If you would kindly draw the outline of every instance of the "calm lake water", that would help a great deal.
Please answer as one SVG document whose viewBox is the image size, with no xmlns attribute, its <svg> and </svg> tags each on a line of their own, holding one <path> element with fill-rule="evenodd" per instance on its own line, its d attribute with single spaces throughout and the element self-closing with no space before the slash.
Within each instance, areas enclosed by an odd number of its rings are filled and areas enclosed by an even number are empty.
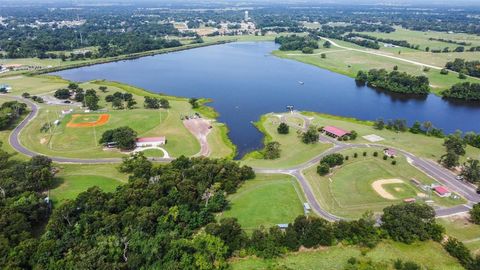
<svg viewBox="0 0 480 270">
<path fill-rule="evenodd" d="M 459 129 L 465 131 L 480 131 L 480 106 L 449 102 L 433 95 L 418 99 L 407 99 L 385 93 L 366 87 L 358 87 L 353 79 L 316 67 L 291 60 L 281 59 L 269 54 L 278 47 L 272 42 L 246 42 L 219 45 L 119 62 L 98 65 L 62 71 L 55 74 L 70 80 L 82 82 L 97 79 L 103 79 L 123 82 L 157 92 L 186 97 L 205 97 L 214 99 L 211 104 L 220 114 L 219 121 L 226 123 L 230 130 L 229 136 L 238 148 L 239 156 L 262 146 L 262 135 L 250 122 L 259 120 L 260 115 L 270 112 L 278 112 L 285 111 L 287 105 L 292 105 L 298 110 L 314 111 L 369 120 L 373 120 L 381 117 L 385 119 L 404 118 L 411 123 L 416 120 L 423 121 L 429 120 L 436 126 L 449 133 Z"/>
</svg>

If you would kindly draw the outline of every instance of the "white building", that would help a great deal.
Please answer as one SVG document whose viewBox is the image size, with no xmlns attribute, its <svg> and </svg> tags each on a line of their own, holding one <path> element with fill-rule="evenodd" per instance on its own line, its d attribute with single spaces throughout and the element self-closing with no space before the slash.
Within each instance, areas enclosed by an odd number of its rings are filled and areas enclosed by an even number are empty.
<svg viewBox="0 0 480 270">
<path fill-rule="evenodd" d="M 159 137 L 149 137 L 137 138 L 136 141 L 136 147 L 153 147 L 157 146 L 164 145 L 166 144 L 166 140 L 165 136 L 161 136 Z"/>
</svg>

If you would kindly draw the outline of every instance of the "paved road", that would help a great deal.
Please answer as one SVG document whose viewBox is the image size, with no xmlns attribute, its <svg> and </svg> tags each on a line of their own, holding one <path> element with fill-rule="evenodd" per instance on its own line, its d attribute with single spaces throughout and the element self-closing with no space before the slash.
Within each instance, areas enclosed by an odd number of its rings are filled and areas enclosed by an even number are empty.
<svg viewBox="0 0 480 270">
<path fill-rule="evenodd" d="M 456 180 L 455 175 L 438 164 L 432 161 L 420 158 L 406 151 L 400 149 L 396 149 L 398 153 L 403 154 L 411 163 L 414 166 L 468 200 L 467 204 L 450 208 L 440 209 L 436 210 L 437 216 L 447 216 L 465 212 L 469 210 L 474 203 L 480 202 L 480 196 L 476 193 L 476 189 L 472 185 Z M 311 187 L 302 172 L 305 169 L 315 165 L 326 155 L 339 152 L 352 148 L 376 148 L 380 149 L 393 147 L 377 144 L 352 144 L 337 141 L 328 137 L 322 136 L 321 139 L 324 142 L 330 142 L 335 146 L 318 155 L 306 163 L 289 168 L 283 169 L 253 168 L 258 173 L 268 173 L 272 174 L 276 173 L 293 175 L 298 180 L 306 196 L 307 201 L 315 212 L 320 216 L 328 220 L 335 221 L 340 220 L 340 218 L 323 209 L 314 194 Z M 31 110 L 27 116 L 12 132 L 9 139 L 11 146 L 17 151 L 25 155 L 30 156 L 38 155 L 38 153 L 32 151 L 23 146 L 19 139 L 20 132 L 38 115 L 38 105 L 26 99 L 20 97 L 8 96 L 9 97 L 25 103 L 30 106 Z M 54 162 L 61 163 L 93 164 L 112 163 L 120 163 L 122 158 L 88 159 L 70 158 L 60 157 L 50 157 Z M 151 158 L 152 161 L 165 162 L 173 160 L 173 158 Z M 310 119 L 307 117 L 302 117 L 305 121 L 305 130 L 310 124 Z"/>
</svg>

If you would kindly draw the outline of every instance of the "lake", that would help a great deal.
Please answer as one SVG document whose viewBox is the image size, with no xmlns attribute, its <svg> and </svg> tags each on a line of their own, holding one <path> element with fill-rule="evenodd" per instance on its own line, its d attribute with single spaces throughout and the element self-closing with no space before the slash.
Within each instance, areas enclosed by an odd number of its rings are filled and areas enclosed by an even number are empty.
<svg viewBox="0 0 480 270">
<path fill-rule="evenodd" d="M 291 60 L 274 57 L 269 53 L 279 47 L 272 42 L 238 42 L 206 47 L 118 62 L 109 63 L 73 69 L 52 73 L 70 80 L 81 82 L 96 79 L 103 79 L 121 82 L 144 88 L 156 92 L 185 97 L 204 97 L 213 99 L 211 104 L 220 114 L 219 121 L 226 123 L 230 130 L 229 136 L 238 149 L 239 158 L 249 151 L 262 147 L 263 136 L 250 122 L 258 120 L 261 115 L 270 112 L 284 112 L 287 105 L 293 105 L 296 110 L 313 111 L 368 120 L 373 120 L 381 117 L 385 119 L 404 118 L 411 124 L 416 120 L 429 121 L 449 134 L 457 129 L 464 131 L 480 131 L 480 105 L 450 102 L 433 95 L 423 98 L 405 98 L 398 95 L 392 95 L 366 87 L 357 86 L 354 79 L 313 66 Z"/>
</svg>

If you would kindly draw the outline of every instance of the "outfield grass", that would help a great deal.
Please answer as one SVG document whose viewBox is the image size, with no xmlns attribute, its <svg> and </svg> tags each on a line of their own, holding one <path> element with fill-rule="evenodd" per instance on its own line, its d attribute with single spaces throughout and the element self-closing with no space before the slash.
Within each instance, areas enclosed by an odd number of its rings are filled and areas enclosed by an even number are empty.
<svg viewBox="0 0 480 270">
<path fill-rule="evenodd" d="M 268 228 L 277 224 L 293 222 L 296 217 L 303 214 L 303 208 L 302 204 L 304 200 L 303 194 L 295 179 L 291 176 L 285 175 L 267 175 L 259 174 L 255 179 L 245 182 L 236 193 L 229 196 L 228 198 L 231 203 L 231 208 L 219 216 L 219 218 L 228 217 L 236 217 L 244 230 L 250 231 L 261 226 Z"/>
<path fill-rule="evenodd" d="M 116 164 L 98 164 L 94 165 L 80 164 L 61 164 L 59 165 L 54 165 L 60 170 L 55 177 L 56 185 L 49 191 L 49 195 L 55 203 L 61 203 L 68 199 L 75 199 L 79 193 L 86 191 L 89 187 L 97 186 L 106 192 L 114 191 L 117 186 L 127 182 L 128 176 L 117 171 Z"/>
<path fill-rule="evenodd" d="M 250 257 L 242 259 L 235 259 L 231 260 L 231 265 L 234 270 L 253 269 L 294 269 L 298 270 L 317 269 L 343 269 L 347 264 L 347 260 L 352 257 L 362 257 L 360 248 L 349 246 L 334 246 L 336 247 L 323 248 L 318 250 L 290 253 L 283 257 L 271 260 L 266 260 Z M 408 245 L 400 243 L 388 241 L 384 241 L 373 249 L 368 251 L 365 256 L 372 259 L 375 262 L 380 262 L 392 265 L 393 261 L 397 259 L 401 259 L 405 261 L 412 260 L 421 265 L 426 269 L 445 270 L 458 270 L 463 269 L 458 262 L 445 251 L 439 243 L 433 242 L 421 242 Z"/>
<path fill-rule="evenodd" d="M 437 222 L 445 227 L 447 235 L 452 236 L 463 242 L 472 252 L 474 254 L 480 254 L 480 225 L 477 225 L 470 222 L 466 216 L 452 216 L 454 217 L 441 218 L 437 219 Z"/>
<path fill-rule="evenodd" d="M 413 178 L 425 184 L 430 184 L 435 182 L 430 178 L 409 164 L 405 158 L 401 157 L 395 158 L 397 165 L 391 165 L 391 159 L 385 160 L 382 159 L 383 154 L 380 152 L 378 157 L 373 157 L 373 152 L 378 150 L 366 149 L 352 149 L 341 153 L 349 156 L 349 160 L 345 162 L 342 166 L 333 170 L 331 174 L 324 176 L 317 175 L 316 166 L 313 166 L 305 170 L 304 173 L 317 199 L 324 209 L 336 215 L 347 218 L 358 218 L 367 211 L 372 211 L 379 214 L 387 206 L 400 203 L 403 199 L 410 198 L 422 199 L 418 195 L 426 196 L 438 205 L 445 206 L 457 205 L 466 202 L 460 199 L 456 200 L 448 198 L 442 198 L 427 193 L 411 184 L 410 181 Z M 373 189 L 372 183 L 381 179 L 399 179 L 404 181 L 403 183 L 393 184 L 386 184 L 381 186 L 387 191 L 396 198 L 393 200 L 385 199 Z M 358 158 L 353 158 L 353 153 L 358 153 Z M 367 151 L 367 157 L 363 157 L 363 151 Z"/>
<path fill-rule="evenodd" d="M 258 152 L 249 153 L 243 158 L 242 163 L 252 166 L 263 168 L 286 168 L 304 163 L 331 147 L 331 144 L 318 143 L 314 144 L 304 144 L 298 134 L 298 123 L 290 125 L 290 130 L 289 134 L 278 134 L 277 128 L 280 123 L 280 119 L 273 114 L 268 114 L 261 117 L 260 121 L 256 123 L 257 128 L 265 134 L 264 144 L 272 141 L 276 141 L 280 143 L 280 149 L 281 151 L 280 158 L 272 160 L 268 160 L 262 159 L 262 155 Z"/>
</svg>

